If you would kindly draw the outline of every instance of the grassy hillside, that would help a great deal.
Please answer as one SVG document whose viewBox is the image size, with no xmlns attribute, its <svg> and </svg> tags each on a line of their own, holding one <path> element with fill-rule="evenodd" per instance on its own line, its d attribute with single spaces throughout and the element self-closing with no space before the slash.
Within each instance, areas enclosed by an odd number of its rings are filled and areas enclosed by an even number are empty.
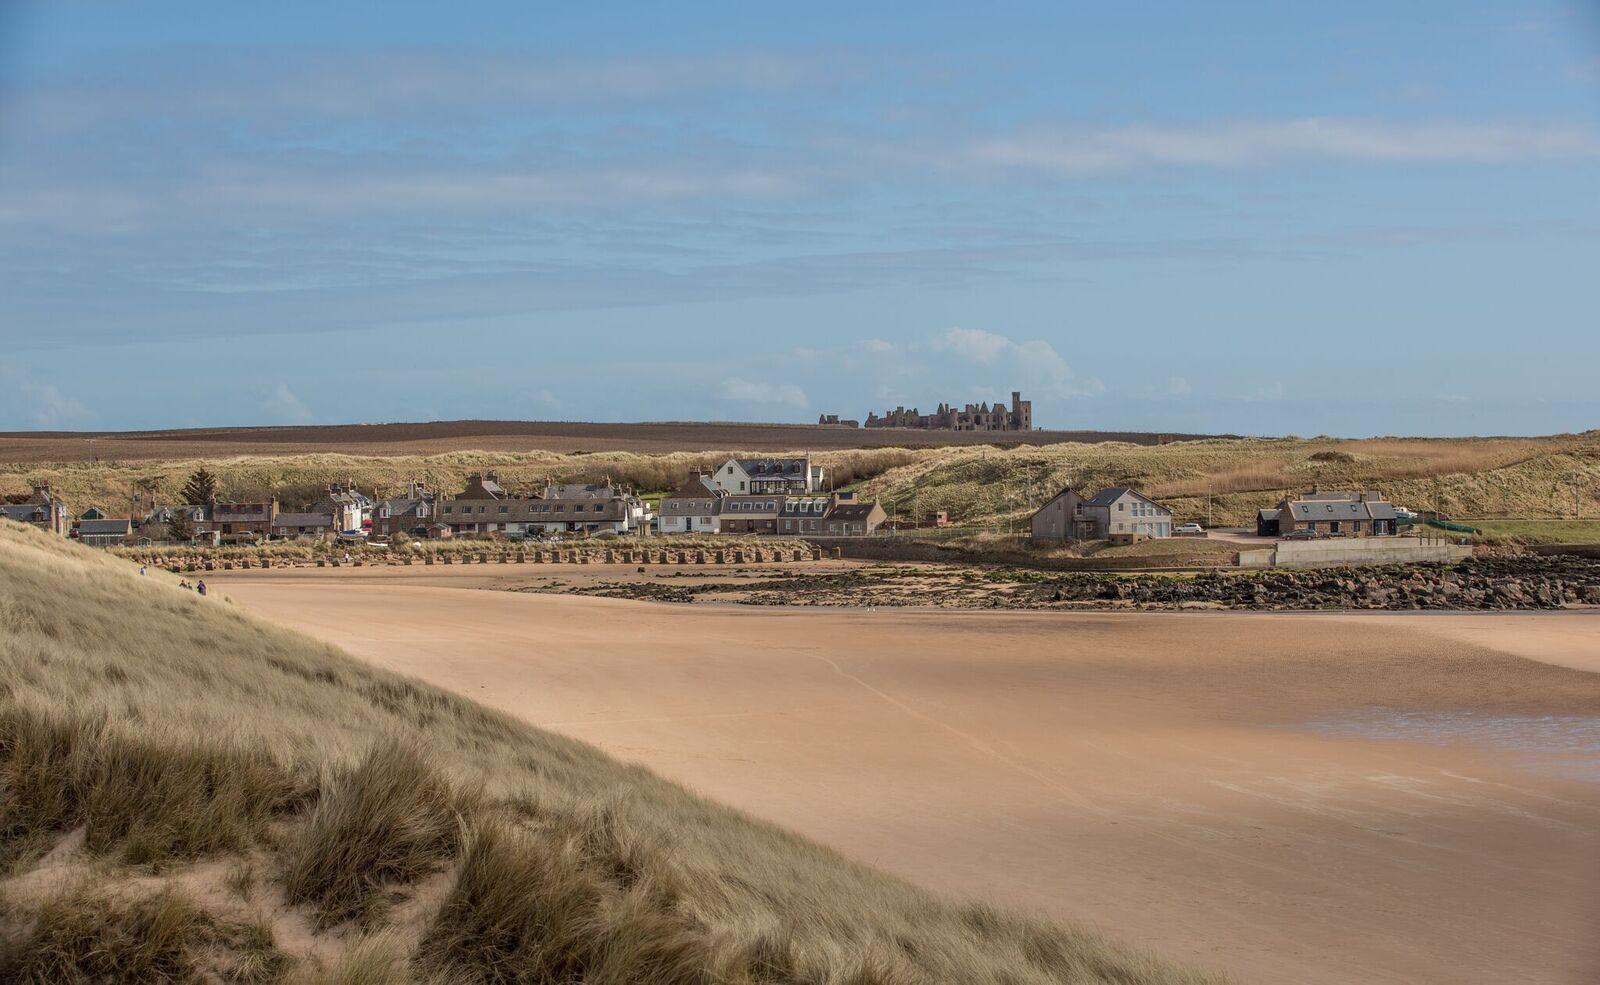
<svg viewBox="0 0 1600 985">
<path fill-rule="evenodd" d="M 1096 489 L 1108 485 L 1132 485 L 1172 506 L 1179 519 L 1206 519 L 1208 493 L 1215 525 L 1253 523 L 1256 509 L 1273 504 L 1285 492 L 1309 487 L 1378 489 L 1402 505 L 1471 517 L 1559 518 L 1572 516 L 1574 481 L 1585 516 L 1600 516 L 1600 431 L 1581 435 L 1495 439 L 1373 439 L 1360 441 L 1283 439 L 1204 440 L 1149 447 L 1120 444 L 1066 445 L 1004 449 L 952 449 L 888 471 L 863 484 L 867 494 L 880 497 L 903 517 L 947 509 L 960 523 L 989 524 L 1022 518 L 1066 484 Z"/>
<path fill-rule="evenodd" d="M 91 551 L 0 520 L 0 980 L 22 982 L 505 982 L 734 985 L 764 983 L 1173 983 L 1211 980 L 1111 946 L 1093 934 L 1002 912 L 985 904 L 945 902 L 776 828 L 699 799 L 645 771 L 435 689 L 355 662 L 339 652 Z"/>
<path fill-rule="evenodd" d="M 1310 486 L 1379 488 L 1403 505 L 1471 518 L 1559 519 L 1572 516 L 1574 481 L 1585 517 L 1600 516 L 1600 430 L 1583 434 L 1533 438 L 1408 439 L 1213 439 L 1148 446 L 1112 442 L 1011 447 L 984 446 L 826 451 L 817 455 L 837 485 L 854 485 L 885 500 L 902 517 L 946 509 L 960 523 L 983 525 L 1021 518 L 1063 485 L 1134 485 L 1172 505 L 1182 519 L 1206 519 L 1209 493 L 1211 520 L 1218 525 L 1252 523 L 1255 510 L 1289 490 Z M 135 490 L 170 503 L 194 468 L 203 465 L 219 476 L 224 497 L 251 497 L 273 492 L 290 505 L 313 497 L 330 482 L 353 478 L 362 489 L 397 492 L 412 478 L 423 477 L 448 494 L 459 490 L 468 472 L 494 467 L 511 489 L 532 489 L 544 481 L 612 478 L 648 492 L 675 488 L 689 468 L 719 465 L 728 453 L 692 452 L 652 455 L 617 452 L 586 454 L 544 452 L 504 453 L 463 451 L 431 456 L 367 457 L 335 454 L 157 461 L 0 464 L 0 496 L 27 493 L 30 482 L 49 481 L 76 512 L 95 504 L 123 516 Z"/>
<path fill-rule="evenodd" d="M 251 498 L 273 493 L 288 505 L 313 500 L 331 483 L 354 479 L 362 491 L 401 494 L 410 480 L 422 478 L 449 496 L 464 488 L 466 474 L 495 468 L 503 485 L 516 492 L 538 488 L 546 481 L 595 481 L 608 478 L 647 492 L 678 489 L 691 468 L 714 468 L 727 460 L 729 453 L 689 452 L 655 455 L 615 452 L 588 454 L 543 452 L 499 453 L 467 451 L 429 456 L 376 457 L 335 454 L 284 456 L 240 456 L 217 459 L 149 460 L 36 464 L 0 463 L 0 496 L 26 494 L 34 482 L 48 482 L 75 513 L 97 504 L 116 517 L 128 515 L 130 498 L 136 491 L 165 504 L 173 502 L 190 474 L 202 465 L 218 476 L 223 498 Z M 937 453 L 937 449 L 912 450 L 889 448 L 824 452 L 814 455 L 838 485 L 846 485 Z"/>
</svg>

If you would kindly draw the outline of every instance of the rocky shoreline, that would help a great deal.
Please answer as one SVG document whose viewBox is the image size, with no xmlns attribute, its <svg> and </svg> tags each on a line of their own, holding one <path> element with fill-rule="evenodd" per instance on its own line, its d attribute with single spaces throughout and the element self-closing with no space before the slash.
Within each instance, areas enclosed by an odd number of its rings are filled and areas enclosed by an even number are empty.
<svg viewBox="0 0 1600 985">
<path fill-rule="evenodd" d="M 742 570 L 736 580 L 694 580 L 678 574 L 660 575 L 654 580 L 621 581 L 569 586 L 528 586 L 520 590 L 685 603 L 712 601 L 754 605 L 847 606 L 1042 609 L 1058 608 L 1215 609 L 1274 611 L 1311 610 L 1529 610 L 1600 606 L 1600 560 L 1563 556 L 1518 555 L 1471 558 L 1452 565 L 1417 565 L 1261 571 L 1252 573 L 1202 573 L 1190 576 L 1044 572 L 1030 569 L 887 565 L 867 566 L 840 572 L 803 574 Z"/>
</svg>

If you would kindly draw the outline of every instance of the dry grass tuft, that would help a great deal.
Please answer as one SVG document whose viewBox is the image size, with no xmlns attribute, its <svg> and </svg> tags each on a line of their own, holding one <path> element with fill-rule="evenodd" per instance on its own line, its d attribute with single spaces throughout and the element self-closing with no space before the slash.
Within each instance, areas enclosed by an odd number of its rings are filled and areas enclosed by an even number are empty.
<svg viewBox="0 0 1600 985">
<path fill-rule="evenodd" d="M 32 917 L 32 929 L 0 956 L 0 980 L 26 985 L 62 985 L 117 982 L 152 983 L 197 983 L 224 980 L 244 983 L 269 981 L 277 977 L 283 963 L 261 928 L 220 923 L 170 887 L 133 899 L 79 884 L 43 904 Z"/>
<path fill-rule="evenodd" d="M 290 901 L 314 904 L 322 921 L 333 923 L 357 917 L 369 923 L 385 903 L 389 886 L 412 884 L 449 862 L 457 850 L 464 800 L 419 750 L 398 740 L 387 740 L 375 746 L 359 764 L 334 778 L 288 851 L 283 881 Z"/>
<path fill-rule="evenodd" d="M 504 820 L 488 818 L 474 826 L 455 886 L 421 945 L 422 960 L 430 967 L 484 982 L 581 982 L 592 985 L 650 982 L 662 985 L 711 985 L 716 953 L 705 928 L 677 909 L 675 892 L 648 880 L 618 878 L 618 871 L 576 839 L 548 829 L 517 829 Z"/>
<path fill-rule="evenodd" d="M 242 848 L 259 833 L 267 818 L 292 806 L 299 791 L 291 775 L 264 753 L 191 738 L 154 740 L 111 725 L 107 719 L 75 719 L 18 705 L 0 709 L 0 857 L 28 851 L 48 836 L 83 826 L 87 848 L 98 853 L 116 852 L 130 864 L 155 864 Z"/>
</svg>

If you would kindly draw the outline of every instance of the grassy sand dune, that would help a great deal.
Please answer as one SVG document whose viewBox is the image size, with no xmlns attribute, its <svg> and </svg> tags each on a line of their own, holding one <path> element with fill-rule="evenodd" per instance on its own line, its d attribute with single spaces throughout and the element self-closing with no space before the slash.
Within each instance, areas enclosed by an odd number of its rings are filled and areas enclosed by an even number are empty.
<svg viewBox="0 0 1600 985">
<path fill-rule="evenodd" d="M 1600 431 L 1538 438 L 1447 439 L 1253 439 L 1189 441 L 1154 447 L 1110 443 L 1030 447 L 941 449 L 917 462 L 893 468 L 865 483 L 866 493 L 894 503 L 900 516 L 919 516 L 942 509 L 966 524 L 1000 524 L 1021 519 L 1065 485 L 1093 489 L 1113 485 L 1132 485 L 1172 507 L 1179 519 L 1211 519 L 1214 524 L 1253 524 L 1256 509 L 1274 504 L 1282 493 L 1315 485 L 1330 489 L 1368 488 L 1384 491 L 1398 504 L 1468 517 L 1562 518 L 1572 515 L 1576 488 L 1579 506 L 1589 517 L 1600 513 Z"/>
<path fill-rule="evenodd" d="M 1109 944 L 1094 933 L 930 895 L 565 738 L 540 731 L 435 688 L 360 664 L 334 649 L 177 588 L 171 579 L 8 523 L 0 523 L 0 931 L 0 981 L 81 981 L 749 983 L 1179 983 L 1212 979 Z"/>
<path fill-rule="evenodd" d="M 1575 506 L 1590 517 L 1600 514 L 1600 432 L 1530 438 L 1399 439 L 1204 439 L 1152 446 L 1113 442 L 1004 447 L 995 445 L 830 450 L 815 455 L 838 486 L 854 485 L 886 502 L 903 519 L 943 510 L 964 525 L 999 525 L 1020 520 L 1063 486 L 1132 485 L 1172 506 L 1180 518 L 1237 524 L 1253 523 L 1256 508 L 1274 503 L 1282 492 L 1309 487 L 1380 489 L 1401 504 L 1467 518 L 1553 519 L 1570 517 Z M 516 490 L 534 489 L 545 480 L 616 480 L 653 493 L 678 487 L 688 469 L 713 467 L 730 453 L 680 452 L 661 454 L 462 451 L 438 454 L 379 457 L 338 454 L 0 465 L 0 495 L 25 494 L 32 482 L 48 481 L 78 511 L 95 504 L 121 516 L 134 493 L 170 503 L 194 468 L 205 466 L 219 477 L 224 499 L 277 494 L 286 504 L 312 499 L 330 482 L 354 479 L 361 489 L 395 493 L 420 476 L 448 494 L 460 489 L 468 472 L 497 468 L 504 485 Z"/>
</svg>

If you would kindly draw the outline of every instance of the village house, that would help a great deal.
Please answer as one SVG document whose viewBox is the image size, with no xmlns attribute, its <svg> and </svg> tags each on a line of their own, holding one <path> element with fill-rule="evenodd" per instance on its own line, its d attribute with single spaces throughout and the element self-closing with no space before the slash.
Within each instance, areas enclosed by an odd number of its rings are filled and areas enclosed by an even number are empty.
<svg viewBox="0 0 1600 985">
<path fill-rule="evenodd" d="M 1323 535 L 1352 537 L 1391 536 L 1397 534 L 1397 516 L 1393 505 L 1382 494 L 1372 491 L 1321 491 L 1314 487 L 1305 493 L 1283 498 L 1276 506 L 1276 516 L 1267 515 L 1270 511 L 1258 513 L 1258 532 L 1266 536 L 1282 536 L 1297 530 L 1311 530 Z"/>
<path fill-rule="evenodd" d="M 0 504 L 0 517 L 31 525 L 59 536 L 67 536 L 71 526 L 71 519 L 63 502 L 55 496 L 48 484 L 33 485 L 30 497 L 22 502 L 14 504 Z"/>
<path fill-rule="evenodd" d="M 133 531 L 131 520 L 127 518 L 102 518 L 79 519 L 71 535 L 86 546 L 102 548 L 123 544 L 129 540 Z"/>
<path fill-rule="evenodd" d="M 720 532 L 724 534 L 759 535 L 772 535 L 778 533 L 778 521 L 783 508 L 784 495 L 727 495 L 721 501 Z"/>
<path fill-rule="evenodd" d="M 1100 490 L 1093 497 L 1085 498 L 1070 487 L 1064 488 L 1036 511 L 1029 519 L 1032 539 L 1043 541 L 1067 541 L 1160 538 L 1172 536 L 1172 511 L 1130 488 L 1118 486 Z"/>
<path fill-rule="evenodd" d="M 780 512 L 780 533 L 784 535 L 801 536 L 811 535 L 820 536 L 826 535 L 825 520 L 832 504 L 832 498 L 827 496 L 802 496 L 798 497 L 785 497 Z"/>
<path fill-rule="evenodd" d="M 856 501 L 854 493 L 838 493 L 833 496 L 828 510 L 824 517 L 824 535 L 836 537 L 863 536 L 873 535 L 888 517 L 877 501 L 867 502 Z"/>
<path fill-rule="evenodd" d="M 324 512 L 282 512 L 277 515 L 272 526 L 272 536 L 277 539 L 292 540 L 316 540 L 338 532 L 333 514 Z"/>
<path fill-rule="evenodd" d="M 371 525 L 373 500 L 357 490 L 352 480 L 345 483 L 334 483 L 329 485 L 325 494 L 308 508 L 310 512 L 332 514 L 338 532 L 353 533 L 367 530 Z"/>
<path fill-rule="evenodd" d="M 405 495 L 377 500 L 372 509 L 370 521 L 370 534 L 376 537 L 391 537 L 398 533 L 404 533 L 410 536 L 426 537 L 428 524 L 433 520 L 435 508 L 435 497 L 423 482 L 411 482 Z"/>
<path fill-rule="evenodd" d="M 798 458 L 730 459 L 712 475 L 712 482 L 716 487 L 731 495 L 784 493 L 801 494 L 824 491 L 826 470 L 824 466 L 813 464 L 809 454 Z"/>
<path fill-rule="evenodd" d="M 187 520 L 190 532 L 200 532 L 206 518 L 206 510 L 205 506 L 182 505 L 157 507 L 143 517 L 137 524 L 137 532 L 142 540 L 162 541 L 171 539 L 171 524 L 174 517 L 180 515 Z"/>
<path fill-rule="evenodd" d="M 590 534 L 607 532 L 621 535 L 645 531 L 653 518 L 644 502 L 630 491 L 608 481 L 597 484 L 548 484 L 540 497 L 533 505 L 533 521 L 528 528 L 531 533 L 535 526 L 547 533 L 573 532 Z"/>
<path fill-rule="evenodd" d="M 686 481 L 675 491 L 661 500 L 657 527 L 663 534 L 684 533 L 716 534 L 719 530 L 722 500 L 727 494 L 713 483 L 709 476 L 699 471 L 691 471 Z"/>
<path fill-rule="evenodd" d="M 464 493 L 440 505 L 439 520 L 448 525 L 454 535 L 495 534 L 518 536 L 541 533 L 626 534 L 643 530 L 652 518 L 643 501 L 630 491 L 609 482 L 594 484 L 548 484 L 540 495 L 531 497 L 511 496 L 498 483 L 495 473 L 469 475 Z"/>
<path fill-rule="evenodd" d="M 213 533 L 220 543 L 241 543 L 263 540 L 270 536 L 272 525 L 278 511 L 278 502 L 274 499 L 258 502 L 218 503 L 211 506 L 210 515 L 200 526 L 199 533 Z"/>
</svg>

